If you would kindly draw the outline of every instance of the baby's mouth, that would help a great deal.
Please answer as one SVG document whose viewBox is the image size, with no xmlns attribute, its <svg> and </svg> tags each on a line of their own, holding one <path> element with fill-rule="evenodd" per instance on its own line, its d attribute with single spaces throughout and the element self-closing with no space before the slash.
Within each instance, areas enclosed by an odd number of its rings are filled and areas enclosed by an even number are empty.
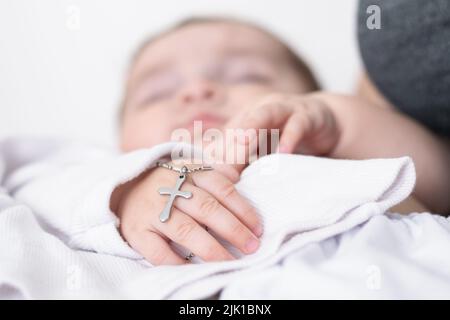
<svg viewBox="0 0 450 320">
<path fill-rule="evenodd" d="M 208 113 L 200 113 L 191 118 L 185 125 L 184 127 L 189 130 L 201 130 L 202 132 L 209 129 L 218 129 L 220 130 L 223 126 L 226 120 L 225 118 L 220 116 Z"/>
</svg>

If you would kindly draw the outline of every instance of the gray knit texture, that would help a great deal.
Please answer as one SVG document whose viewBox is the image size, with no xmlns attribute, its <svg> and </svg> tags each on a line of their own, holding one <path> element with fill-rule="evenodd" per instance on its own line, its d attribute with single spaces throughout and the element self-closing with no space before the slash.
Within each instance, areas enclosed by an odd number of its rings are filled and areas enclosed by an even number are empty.
<svg viewBox="0 0 450 320">
<path fill-rule="evenodd" d="M 450 136 L 450 0 L 360 0 L 358 18 L 358 35 L 361 55 L 370 78 L 389 101 L 402 111 L 441 135 Z M 369 5 L 378 5 L 381 9 L 381 29 L 370 30 L 366 25 L 366 21 L 370 14 L 366 12 Z"/>
</svg>

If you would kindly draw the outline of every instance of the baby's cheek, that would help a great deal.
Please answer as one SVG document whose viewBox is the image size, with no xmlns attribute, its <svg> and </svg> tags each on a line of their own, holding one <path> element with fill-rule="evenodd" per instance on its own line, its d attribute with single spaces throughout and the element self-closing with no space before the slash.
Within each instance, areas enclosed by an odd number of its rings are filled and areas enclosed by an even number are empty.
<svg viewBox="0 0 450 320">
<path fill-rule="evenodd" d="M 141 117 L 137 117 L 129 118 L 124 122 L 121 130 L 120 139 L 121 151 L 127 152 L 138 149 L 150 147 L 170 140 L 170 131 L 164 121 L 157 121 L 157 118 L 149 117 Z"/>
</svg>

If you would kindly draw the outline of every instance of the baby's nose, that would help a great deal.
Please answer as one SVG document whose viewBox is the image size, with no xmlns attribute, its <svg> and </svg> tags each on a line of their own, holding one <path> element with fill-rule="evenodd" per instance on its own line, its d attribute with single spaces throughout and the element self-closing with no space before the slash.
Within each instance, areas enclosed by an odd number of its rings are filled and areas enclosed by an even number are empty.
<svg viewBox="0 0 450 320">
<path fill-rule="evenodd" d="M 184 104 L 196 104 L 201 103 L 216 102 L 219 98 L 220 94 L 219 89 L 217 85 L 209 81 L 202 80 L 198 80 L 190 83 L 184 88 L 182 90 L 179 95 L 180 101 Z"/>
</svg>

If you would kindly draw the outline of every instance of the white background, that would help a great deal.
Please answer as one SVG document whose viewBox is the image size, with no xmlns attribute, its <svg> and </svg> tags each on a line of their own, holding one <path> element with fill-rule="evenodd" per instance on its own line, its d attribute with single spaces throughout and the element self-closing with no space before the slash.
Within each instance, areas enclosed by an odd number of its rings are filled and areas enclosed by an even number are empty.
<svg viewBox="0 0 450 320">
<path fill-rule="evenodd" d="M 354 88 L 360 66 L 356 40 L 356 0 L 201 0 L 126 0 L 44 0 L 0 0 L 0 137 L 28 134 L 74 138 L 99 143 L 113 145 L 116 137 L 116 111 L 120 100 L 125 72 L 131 54 L 143 39 L 184 17 L 194 14 L 227 14 L 250 19 L 270 29 L 286 40 L 311 63 L 316 73 L 327 90 L 351 93 Z M 73 16 L 79 12 L 79 29 Z"/>
</svg>

